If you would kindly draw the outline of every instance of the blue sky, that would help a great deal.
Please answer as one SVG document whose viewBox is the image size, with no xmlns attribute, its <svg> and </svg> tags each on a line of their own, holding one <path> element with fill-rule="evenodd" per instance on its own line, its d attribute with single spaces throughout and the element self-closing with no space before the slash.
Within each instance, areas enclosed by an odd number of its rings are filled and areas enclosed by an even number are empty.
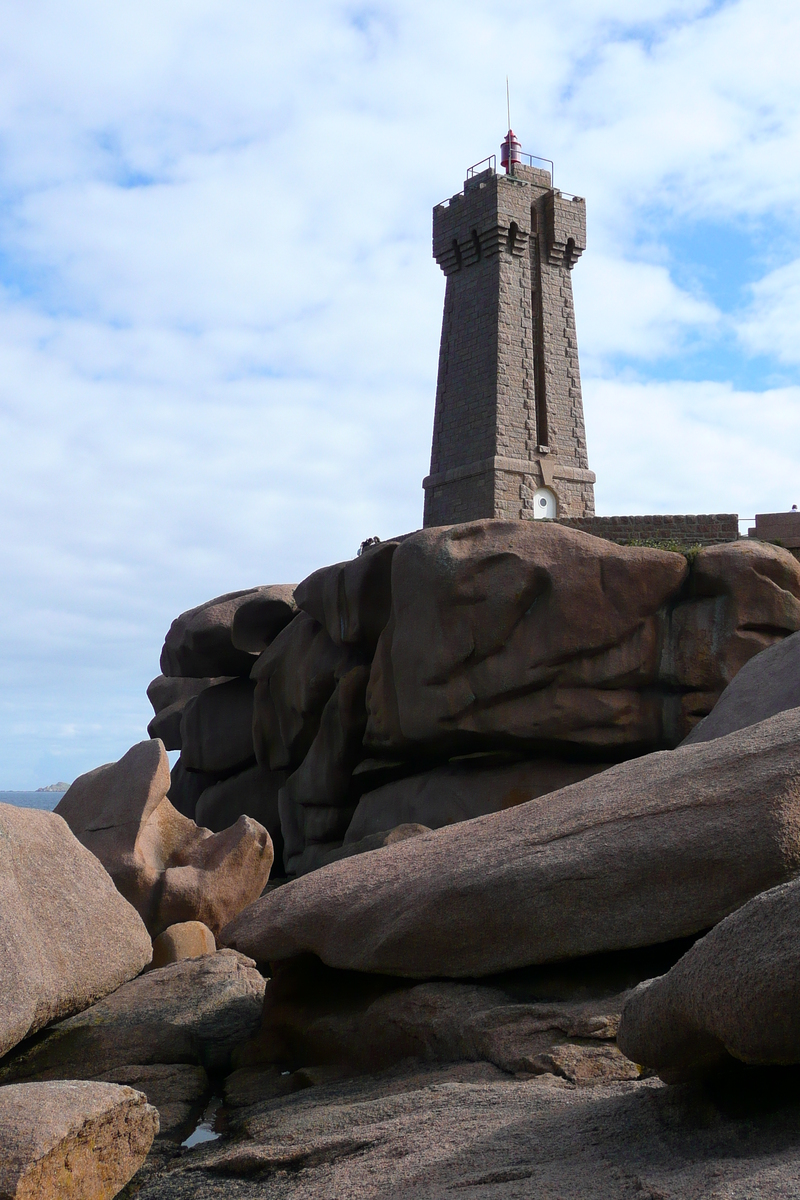
<svg viewBox="0 0 800 1200">
<path fill-rule="evenodd" d="M 386 536 L 419 526 L 430 445 L 443 280 L 430 255 L 431 207 L 460 188 L 467 166 L 497 150 L 505 129 L 505 75 L 510 74 L 513 124 L 526 150 L 555 159 L 557 184 L 587 197 L 588 249 L 573 272 L 588 435 L 599 512 L 774 511 L 800 501 L 800 8 L 783 0 L 604 0 L 345 3 L 176 0 L 172 4 L 0 2 L 0 519 L 4 561 L 0 616 L 0 788 L 35 788 L 118 757 L 146 732 L 146 683 L 156 674 L 162 637 L 175 614 L 220 592 L 262 583 L 295 582 L 317 566 L 351 556 L 366 535 Z"/>
</svg>

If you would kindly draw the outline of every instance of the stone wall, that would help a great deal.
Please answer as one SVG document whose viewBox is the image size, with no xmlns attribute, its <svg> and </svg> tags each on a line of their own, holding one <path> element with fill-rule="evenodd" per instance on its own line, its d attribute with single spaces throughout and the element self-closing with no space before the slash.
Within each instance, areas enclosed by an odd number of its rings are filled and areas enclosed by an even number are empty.
<svg viewBox="0 0 800 1200">
<path fill-rule="evenodd" d="M 664 541 L 674 541 L 688 546 L 697 545 L 706 546 L 738 541 L 738 514 L 687 514 L 672 515 L 656 514 L 652 515 L 571 517 L 558 518 L 558 523 L 620 544 L 649 540 Z"/>
</svg>

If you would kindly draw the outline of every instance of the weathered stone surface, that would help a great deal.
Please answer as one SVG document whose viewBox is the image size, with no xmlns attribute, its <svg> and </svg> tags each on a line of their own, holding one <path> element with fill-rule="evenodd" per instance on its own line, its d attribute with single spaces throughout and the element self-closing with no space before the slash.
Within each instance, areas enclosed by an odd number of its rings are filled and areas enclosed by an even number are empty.
<svg viewBox="0 0 800 1200">
<path fill-rule="evenodd" d="M 361 666 L 348 671 L 338 682 L 322 713 L 317 734 L 301 765 L 288 779 L 278 800 L 284 839 L 284 859 L 287 871 L 295 872 L 299 858 L 308 847 L 321 843 L 341 842 L 353 815 L 353 804 L 350 798 L 352 770 L 363 755 L 363 738 L 366 722 L 365 694 L 369 677 L 369 667 Z M 289 811 L 299 806 L 303 811 Z"/>
<path fill-rule="evenodd" d="M 87 1007 L 139 973 L 151 959 L 151 942 L 139 915 L 118 892 L 99 860 L 81 845 L 60 817 L 50 813 L 0 804 L 0 975 L 3 1002 L 0 1006 L 0 1055 L 45 1025 Z"/>
<path fill-rule="evenodd" d="M 214 774 L 222 774 L 242 769 L 254 761 L 253 734 L 253 701 L 254 683 L 248 679 L 233 679 L 206 689 L 186 703 L 181 720 L 181 758 L 186 769 Z"/>
<path fill-rule="evenodd" d="M 366 549 L 363 554 L 349 561 L 319 569 L 297 586 L 294 597 L 298 607 L 324 626 L 334 643 L 365 644 L 373 648 L 388 620 L 391 604 L 391 564 L 397 541 L 389 541 Z"/>
<path fill-rule="evenodd" d="M 152 738 L 160 738 L 164 743 L 167 750 L 181 750 L 180 724 L 182 715 L 188 701 L 206 688 L 226 681 L 226 677 L 216 677 L 207 679 L 175 678 L 159 675 L 148 685 L 147 695 L 156 714 L 147 727 L 148 735 Z"/>
<path fill-rule="evenodd" d="M 400 544 L 392 561 L 392 615 L 379 640 L 368 691 L 367 744 L 384 750 L 439 741 L 472 749 L 514 741 L 528 746 L 649 747 L 663 742 L 661 705 L 652 693 L 660 656 L 660 611 L 677 592 L 689 572 L 684 556 L 654 550 L 622 547 L 547 523 L 491 521 L 420 531 Z"/>
<path fill-rule="evenodd" d="M 232 640 L 232 626 L 236 610 L 243 604 L 255 598 L 262 589 L 253 588 L 222 595 L 185 612 L 174 620 L 166 636 L 160 659 L 161 672 L 166 676 L 180 677 L 247 676 L 255 660 L 255 655 L 234 647 Z"/>
<path fill-rule="evenodd" d="M 227 949 L 201 958 L 189 959 L 143 974 L 92 1007 L 56 1025 L 32 1045 L 20 1047 L 0 1065 L 0 1083 L 36 1080 L 107 1077 L 114 1071 L 116 1081 L 128 1082 L 127 1069 L 133 1067 L 183 1064 L 203 1067 L 210 1072 L 228 1070 L 233 1049 L 258 1031 L 266 983 L 251 961 Z M 130 1075 L 142 1081 L 143 1075 Z"/>
<path fill-rule="evenodd" d="M 683 744 L 692 744 L 713 739 L 757 723 L 780 712 L 800 707 L 800 633 L 795 633 L 752 657 L 728 685 L 710 714 L 690 732 Z"/>
<path fill-rule="evenodd" d="M 569 1002 L 515 1003 L 498 987 L 434 981 L 408 987 L 391 978 L 331 970 L 309 956 L 279 965 L 267 986 L 261 1029 L 257 1038 L 240 1049 L 236 1058 L 249 1065 L 268 1063 L 295 1070 L 304 1065 L 337 1064 L 349 1071 L 376 1071 L 412 1057 L 425 1061 L 488 1061 L 510 1073 L 539 1073 L 546 1071 L 562 1074 L 551 1055 L 564 1051 L 572 1054 L 573 1075 L 580 1070 L 585 1041 L 593 1051 L 597 1042 L 614 1043 L 623 996 Z M 612 1046 L 605 1046 L 606 1054 L 598 1060 L 590 1053 L 583 1065 L 586 1080 L 593 1072 L 593 1081 L 638 1077 L 638 1069 Z"/>
<path fill-rule="evenodd" d="M 620 1040 L 634 1060 L 657 1071 L 666 1082 L 677 1082 L 701 1076 L 721 1066 L 730 1056 L 746 1064 L 800 1064 L 800 880 L 796 879 L 758 895 L 718 924 L 664 975 L 640 985 L 629 997 Z"/>
<path fill-rule="evenodd" d="M 275 639 L 259 658 L 251 674 L 256 683 L 253 726 L 254 752 L 259 763 L 274 770 L 297 767 L 306 755 L 317 733 L 323 710 L 339 679 L 358 662 L 358 656 L 352 647 L 336 645 L 322 626 L 306 613 L 300 613 Z"/>
<path fill-rule="evenodd" d="M 120 892 L 135 907 L 153 937 L 174 923 L 201 919 L 216 935 L 223 924 L 260 894 L 268 878 L 272 862 L 272 847 L 267 830 L 246 816 L 220 834 L 212 834 L 177 812 L 165 795 L 170 785 L 169 763 L 162 742 L 155 740 L 137 744 L 118 762 L 99 767 L 76 780 L 56 807 L 78 839 L 103 863 Z"/>
<path fill-rule="evenodd" d="M 158 1112 L 147 1103 L 144 1095 L 130 1088 L 101 1083 L 62 1082 L 17 1085 L 0 1089 L 0 1198 L 11 1200 L 111 1200 L 134 1175 L 146 1157 L 158 1128 Z"/>
<path fill-rule="evenodd" d="M 498 1200 L 722 1200 L 783 1200 L 796 1196 L 799 1161 L 796 1096 L 787 1095 L 782 1106 L 762 1090 L 699 1094 L 695 1088 L 669 1088 L 655 1079 L 582 1088 L 547 1074 L 523 1081 L 504 1075 L 488 1063 L 412 1064 L 380 1074 L 333 1080 L 231 1112 L 231 1136 L 174 1160 L 165 1168 L 145 1166 L 136 1200 L 264 1200 L 321 1200 L 332 1196 L 365 1200 L 453 1200 L 453 1196 Z"/>
<path fill-rule="evenodd" d="M 171 963 L 216 953 L 216 941 L 210 929 L 201 922 L 189 921 L 170 926 L 154 939 L 151 969 L 161 968 Z"/>
<path fill-rule="evenodd" d="M 295 585 L 272 585 L 256 589 L 253 595 L 238 606 L 233 617 L 231 639 L 235 648 L 260 655 L 296 614 L 297 608 L 293 595 Z"/>
<path fill-rule="evenodd" d="M 174 808 L 183 815 L 189 818 L 194 819 L 198 803 L 203 793 L 218 782 L 216 776 L 206 773 L 187 770 L 180 757 L 171 769 L 168 797 Z"/>
<path fill-rule="evenodd" d="M 570 763 L 553 759 L 538 759 L 499 765 L 494 755 L 487 758 L 454 763 L 385 785 L 362 796 L 344 838 L 345 845 L 357 842 L 370 835 L 407 823 L 417 823 L 436 828 L 506 809 L 592 776 L 607 768 L 607 763 Z"/>
<path fill-rule="evenodd" d="M 800 565 L 788 551 L 762 543 L 741 541 L 703 548 L 692 565 L 689 597 L 671 612 L 662 670 L 665 679 L 698 692 L 721 692 L 751 657 L 800 629 Z"/>
<path fill-rule="evenodd" d="M 777 548 L 743 542 L 707 548 L 699 553 L 690 571 L 683 556 L 645 548 L 623 547 L 549 523 L 494 521 L 424 530 L 407 538 L 396 550 L 392 564 L 392 611 L 377 647 L 368 693 L 367 746 L 382 753 L 433 747 L 470 750 L 513 744 L 543 752 L 603 751 L 621 757 L 676 744 L 713 705 L 724 687 L 753 653 L 800 628 L 800 567 L 790 554 Z"/>
<path fill-rule="evenodd" d="M 286 771 L 271 771 L 257 765 L 206 788 L 197 802 L 194 812 L 196 823 L 218 833 L 232 825 L 243 815 L 251 817 L 264 827 L 270 835 L 273 844 L 275 864 L 283 864 L 283 838 L 278 807 L 278 796 L 287 779 Z"/>
<path fill-rule="evenodd" d="M 406 823 L 396 827 L 368 835 L 356 842 L 342 843 L 310 843 L 293 861 L 293 874 L 299 876 L 352 855 L 366 853 L 430 831 L 428 827 L 414 823 Z M 293 808 L 289 812 L 289 820 L 293 819 L 298 810 Z"/>
<path fill-rule="evenodd" d="M 162 1064 L 140 1065 L 129 1064 L 123 1067 L 112 1070 L 99 1077 L 99 1081 L 127 1085 L 144 1094 L 148 1102 L 158 1111 L 159 1123 L 159 1134 L 163 1137 L 183 1137 L 202 1111 L 211 1091 L 211 1086 L 207 1072 L 202 1066 L 185 1064 Z"/>
<path fill-rule="evenodd" d="M 377 851 L 337 862 L 263 896 L 222 931 L 222 940 L 263 962 L 311 951 L 331 966 L 406 976 L 480 976 L 522 965 L 659 942 L 704 931 L 762 890 L 792 878 L 800 869 L 800 712 L 792 711 L 715 741 L 646 756 L 611 768 L 598 776 L 499 813 L 447 827 Z"/>
</svg>

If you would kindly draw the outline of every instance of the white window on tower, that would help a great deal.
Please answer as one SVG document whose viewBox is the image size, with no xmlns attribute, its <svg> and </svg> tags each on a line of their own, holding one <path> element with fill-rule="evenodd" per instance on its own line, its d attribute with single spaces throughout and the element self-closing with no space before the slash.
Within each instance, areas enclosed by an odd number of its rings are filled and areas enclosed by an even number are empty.
<svg viewBox="0 0 800 1200">
<path fill-rule="evenodd" d="M 554 519 L 557 514 L 557 506 L 556 497 L 551 489 L 543 487 L 536 490 L 533 497 L 534 519 Z"/>
</svg>

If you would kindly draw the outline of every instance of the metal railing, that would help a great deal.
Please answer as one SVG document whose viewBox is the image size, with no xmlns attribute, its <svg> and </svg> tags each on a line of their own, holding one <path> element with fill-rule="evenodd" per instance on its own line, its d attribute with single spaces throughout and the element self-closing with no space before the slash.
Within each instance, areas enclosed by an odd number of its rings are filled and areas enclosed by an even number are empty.
<svg viewBox="0 0 800 1200">
<path fill-rule="evenodd" d="M 496 155 L 492 154 L 472 166 L 468 167 L 466 178 L 471 179 L 477 174 L 481 173 L 478 168 L 485 170 L 490 169 L 496 172 Z"/>
</svg>

